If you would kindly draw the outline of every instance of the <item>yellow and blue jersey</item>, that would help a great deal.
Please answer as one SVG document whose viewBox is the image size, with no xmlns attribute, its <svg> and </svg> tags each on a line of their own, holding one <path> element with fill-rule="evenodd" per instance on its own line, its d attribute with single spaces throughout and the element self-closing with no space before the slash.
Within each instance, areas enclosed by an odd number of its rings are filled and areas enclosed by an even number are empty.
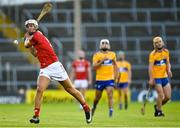
<svg viewBox="0 0 180 128">
<path fill-rule="evenodd" d="M 115 52 L 109 51 L 106 53 L 100 52 L 100 51 L 96 53 L 93 56 L 93 64 L 96 63 L 106 57 L 108 59 L 104 60 L 104 61 L 96 70 L 96 81 L 103 81 L 110 80 L 114 80 L 114 62 L 116 62 L 116 56 Z"/>
<path fill-rule="evenodd" d="M 167 60 L 169 63 L 169 51 L 167 49 L 163 49 L 161 52 L 157 52 L 154 50 L 150 53 L 149 58 L 149 63 L 153 63 L 152 72 L 152 77 L 155 78 L 166 78 L 167 76 L 167 72 L 166 67 L 167 69 Z"/>
<path fill-rule="evenodd" d="M 117 61 L 118 71 L 120 73 L 119 77 L 121 78 L 118 79 L 118 83 L 128 83 L 129 79 L 129 71 L 131 71 L 131 64 L 127 61 Z"/>
</svg>

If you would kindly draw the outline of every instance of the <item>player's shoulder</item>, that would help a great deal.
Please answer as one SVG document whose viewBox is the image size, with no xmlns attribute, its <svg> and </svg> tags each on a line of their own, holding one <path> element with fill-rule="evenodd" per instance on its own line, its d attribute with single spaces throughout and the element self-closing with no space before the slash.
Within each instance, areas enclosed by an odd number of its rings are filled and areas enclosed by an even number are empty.
<svg viewBox="0 0 180 128">
<path fill-rule="evenodd" d="M 149 55 L 151 55 L 149 56 L 155 55 L 156 51 L 157 50 L 152 50 Z"/>
<path fill-rule="evenodd" d="M 38 29 L 36 32 L 35 31 L 33 35 L 38 35 L 36 36 L 42 35 L 44 34 L 40 31 Z"/>
<path fill-rule="evenodd" d="M 86 59 L 85 60 L 84 59 L 85 63 L 90 63 L 90 61 Z"/>
<path fill-rule="evenodd" d="M 169 53 L 169 50 L 166 48 L 164 48 L 163 51 L 167 53 Z"/>
<path fill-rule="evenodd" d="M 108 54 L 115 55 L 117 54 L 113 51 L 109 51 Z"/>
<path fill-rule="evenodd" d="M 113 54 L 117 54 L 113 51 L 109 51 L 109 53 Z"/>
<path fill-rule="evenodd" d="M 101 54 L 101 52 L 99 51 L 97 51 L 92 55 L 96 56 Z"/>
<path fill-rule="evenodd" d="M 125 60 L 125 63 L 129 65 L 131 65 L 131 63 L 129 61 Z"/>
</svg>

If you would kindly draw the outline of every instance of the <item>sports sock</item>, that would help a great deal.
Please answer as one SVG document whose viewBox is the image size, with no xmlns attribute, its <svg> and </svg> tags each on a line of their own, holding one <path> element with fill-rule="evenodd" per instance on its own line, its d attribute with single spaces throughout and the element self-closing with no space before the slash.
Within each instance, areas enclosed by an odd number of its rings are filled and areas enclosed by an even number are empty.
<svg viewBox="0 0 180 128">
<path fill-rule="evenodd" d="M 34 115 L 37 117 L 39 117 L 40 112 L 40 108 L 35 108 L 34 111 Z"/>
<path fill-rule="evenodd" d="M 89 112 L 90 110 L 90 109 L 87 103 L 83 103 L 85 104 L 82 104 L 82 106 L 85 112 Z"/>
</svg>

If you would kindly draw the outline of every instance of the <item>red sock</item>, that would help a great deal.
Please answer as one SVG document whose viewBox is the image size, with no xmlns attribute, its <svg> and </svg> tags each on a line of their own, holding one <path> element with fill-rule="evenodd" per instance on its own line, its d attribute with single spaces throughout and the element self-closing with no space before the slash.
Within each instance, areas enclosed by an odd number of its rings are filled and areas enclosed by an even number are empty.
<svg viewBox="0 0 180 128">
<path fill-rule="evenodd" d="M 35 108 L 34 111 L 34 115 L 37 117 L 39 117 L 40 109 L 41 108 Z"/>
<path fill-rule="evenodd" d="M 90 110 L 90 108 L 87 103 L 86 103 L 82 104 L 82 105 L 85 112 L 89 112 Z"/>
</svg>

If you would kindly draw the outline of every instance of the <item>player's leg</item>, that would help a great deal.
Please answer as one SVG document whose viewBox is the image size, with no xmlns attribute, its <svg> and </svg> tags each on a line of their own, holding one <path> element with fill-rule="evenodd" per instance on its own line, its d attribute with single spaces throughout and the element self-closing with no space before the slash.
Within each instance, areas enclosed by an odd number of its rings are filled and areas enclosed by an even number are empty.
<svg viewBox="0 0 180 128">
<path fill-rule="evenodd" d="M 81 90 L 82 81 L 80 80 L 75 80 L 74 83 L 75 88 L 83 95 L 82 93 Z M 83 108 L 81 104 L 79 105 L 80 109 L 84 109 Z M 83 96 L 83 97 L 84 97 L 85 96 Z"/>
<path fill-rule="evenodd" d="M 88 81 L 86 80 L 81 80 L 80 83 L 80 91 L 84 98 L 85 98 L 85 94 L 88 87 Z"/>
<path fill-rule="evenodd" d="M 89 105 L 87 104 L 84 98 L 80 92 L 76 89 L 74 87 L 72 83 L 69 78 L 63 81 L 58 82 L 63 86 L 65 90 L 78 100 L 83 107 L 84 111 L 85 111 L 86 121 L 88 123 L 90 123 L 92 120 L 92 118 Z"/>
<path fill-rule="evenodd" d="M 164 98 L 164 96 L 163 89 L 161 84 L 157 84 L 156 83 L 155 88 L 158 94 L 157 103 L 157 105 L 155 105 L 155 111 L 154 116 L 164 116 L 164 114 L 162 112 L 162 102 Z"/>
<path fill-rule="evenodd" d="M 85 96 L 86 88 L 80 88 L 79 90 L 85 99 Z"/>
<path fill-rule="evenodd" d="M 34 111 L 34 115 L 32 119 L 30 119 L 30 122 L 33 123 L 39 123 L 39 117 L 38 119 L 40 111 L 40 110 L 42 99 L 43 93 L 46 89 L 48 86 L 50 82 L 50 79 L 44 76 L 39 76 L 37 82 L 37 89 L 35 97 L 35 102 Z"/>
<path fill-rule="evenodd" d="M 112 117 L 113 111 L 113 92 L 114 88 L 110 86 L 108 86 L 107 88 L 106 86 L 106 90 L 108 98 L 109 114 L 109 117 Z"/>
<path fill-rule="evenodd" d="M 128 109 L 128 87 L 126 87 L 123 89 L 124 95 L 125 107 L 125 109 Z"/>
<path fill-rule="evenodd" d="M 163 87 L 164 96 L 165 96 L 162 102 L 162 105 L 166 104 L 170 99 L 171 97 L 171 87 L 169 83 L 167 85 Z"/>
<path fill-rule="evenodd" d="M 85 98 L 85 94 L 86 90 L 85 88 L 80 88 L 78 89 L 84 98 Z M 80 109 L 83 109 L 82 105 L 80 103 Z"/>
<path fill-rule="evenodd" d="M 104 91 L 96 89 L 95 96 L 93 103 L 92 112 L 92 114 L 93 116 L 96 109 L 98 103 L 102 95 L 102 92 Z"/>
<path fill-rule="evenodd" d="M 119 99 L 119 109 L 121 110 L 123 106 L 122 99 L 122 89 L 118 87 L 118 91 Z"/>
</svg>

